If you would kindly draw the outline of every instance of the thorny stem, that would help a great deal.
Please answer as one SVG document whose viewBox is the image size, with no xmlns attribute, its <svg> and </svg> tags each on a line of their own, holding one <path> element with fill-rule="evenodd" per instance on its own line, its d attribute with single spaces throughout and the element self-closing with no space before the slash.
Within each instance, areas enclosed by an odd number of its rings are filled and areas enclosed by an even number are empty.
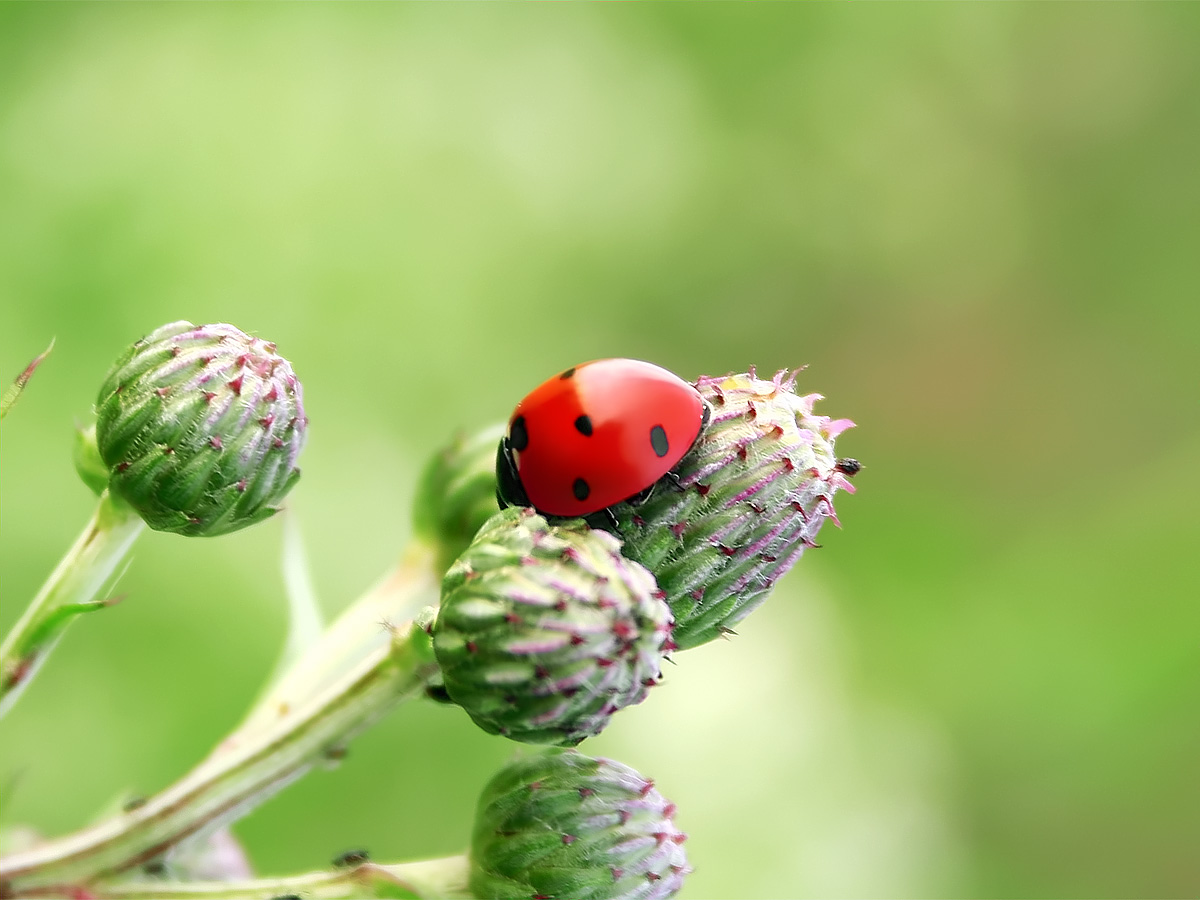
<svg viewBox="0 0 1200 900">
<path fill-rule="evenodd" d="M 156 880 L 111 883 L 90 889 L 87 895 L 94 900 L 264 900 L 277 897 L 301 896 L 309 900 L 341 900 L 378 896 L 415 898 L 419 900 L 445 900 L 468 897 L 468 863 L 464 855 L 446 858 L 388 865 L 366 863 L 350 869 L 314 872 L 295 876 L 255 879 L 238 882 L 175 882 Z M 25 896 L 35 897 L 52 896 L 32 891 Z"/>
<path fill-rule="evenodd" d="M 60 562 L 0 647 L 0 717 L 6 713 L 31 681 L 71 621 L 81 614 L 108 605 L 108 601 L 95 599 L 110 581 L 144 527 L 144 522 L 129 506 L 106 491 L 101 496 L 93 516 L 74 544 Z"/>
<path fill-rule="evenodd" d="M 182 839 L 236 819 L 302 775 L 321 758 L 336 756 L 346 742 L 400 702 L 420 694 L 437 669 L 428 633 L 420 622 L 407 622 L 385 630 L 383 640 L 372 639 L 370 647 L 353 659 L 335 653 L 336 674 L 316 685 L 296 675 L 312 667 L 329 671 L 322 657 L 332 651 L 323 641 L 299 658 L 279 687 L 286 688 L 294 676 L 300 689 L 280 695 L 273 690 L 240 728 L 180 781 L 133 809 L 78 832 L 0 859 L 0 896 L 49 896 L 96 889 L 96 883 L 159 857 Z M 396 609 L 410 608 L 417 602 L 436 603 L 438 577 L 431 565 L 432 553 L 408 556 L 396 574 L 364 599 Z M 359 620 L 358 603 L 342 619 Z M 367 646 L 357 636 L 341 648 Z M 378 621 L 369 630 L 380 633 Z"/>
</svg>

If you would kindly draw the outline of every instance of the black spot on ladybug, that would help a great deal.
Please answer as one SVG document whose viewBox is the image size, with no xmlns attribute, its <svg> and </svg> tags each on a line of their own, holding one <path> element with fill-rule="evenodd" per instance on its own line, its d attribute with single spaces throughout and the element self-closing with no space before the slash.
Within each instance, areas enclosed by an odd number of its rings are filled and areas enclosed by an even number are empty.
<svg viewBox="0 0 1200 900">
<path fill-rule="evenodd" d="M 851 458 L 843 458 L 836 461 L 835 468 L 836 470 L 851 478 L 861 470 L 862 466 L 858 460 Z"/>
<path fill-rule="evenodd" d="M 573 493 L 576 499 L 580 501 L 586 500 L 590 493 L 590 487 L 586 481 L 582 478 L 576 478 L 573 484 Z"/>
<path fill-rule="evenodd" d="M 519 452 L 525 450 L 528 445 L 528 434 L 524 416 L 518 416 L 513 422 L 510 428 L 510 442 L 512 449 Z"/>
<path fill-rule="evenodd" d="M 650 432 L 650 441 L 656 455 L 661 458 L 665 456 L 669 450 L 669 445 L 666 433 L 661 425 L 654 425 Z"/>
<path fill-rule="evenodd" d="M 701 425 L 701 430 L 707 427 L 710 421 L 711 415 L 711 407 L 706 401 L 703 406 Z"/>
<path fill-rule="evenodd" d="M 560 380 L 566 380 L 572 378 L 576 372 L 576 368 L 572 367 L 565 371 L 559 376 Z"/>
<path fill-rule="evenodd" d="M 582 435 L 590 437 L 593 433 L 593 427 L 590 418 L 586 415 L 581 415 L 574 422 L 575 427 Z"/>
</svg>

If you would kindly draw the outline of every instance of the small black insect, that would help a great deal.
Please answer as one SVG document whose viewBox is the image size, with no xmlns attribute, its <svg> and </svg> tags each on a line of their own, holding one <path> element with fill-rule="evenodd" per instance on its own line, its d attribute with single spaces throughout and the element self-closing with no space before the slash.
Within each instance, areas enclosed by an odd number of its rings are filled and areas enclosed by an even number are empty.
<svg viewBox="0 0 1200 900">
<path fill-rule="evenodd" d="M 361 865 L 370 861 L 370 857 L 368 851 L 361 849 L 344 852 L 332 860 L 332 865 L 336 868 L 352 868 Z"/>
<path fill-rule="evenodd" d="M 448 692 L 443 684 L 431 684 L 426 687 L 426 696 L 435 702 L 446 704 L 452 704 L 453 702 Z"/>
<path fill-rule="evenodd" d="M 849 458 L 842 458 L 837 460 L 834 468 L 848 477 L 852 478 L 862 469 L 862 465 L 857 459 Z"/>
</svg>

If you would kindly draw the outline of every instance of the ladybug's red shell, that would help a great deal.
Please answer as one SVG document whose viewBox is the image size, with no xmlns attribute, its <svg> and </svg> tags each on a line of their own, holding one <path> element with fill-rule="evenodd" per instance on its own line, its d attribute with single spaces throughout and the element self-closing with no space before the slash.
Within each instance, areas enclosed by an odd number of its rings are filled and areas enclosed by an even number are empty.
<svg viewBox="0 0 1200 900">
<path fill-rule="evenodd" d="M 623 501 L 656 483 L 688 453 L 703 427 L 708 409 L 696 389 L 668 371 L 651 363 L 627 359 L 606 359 L 585 363 L 567 370 L 543 383 L 517 405 L 502 443 L 498 466 L 511 465 L 511 473 L 499 472 L 502 499 L 512 500 L 505 492 L 506 474 L 519 481 L 507 493 L 525 492 L 527 503 L 543 513 L 559 516 L 584 516 Z"/>
</svg>

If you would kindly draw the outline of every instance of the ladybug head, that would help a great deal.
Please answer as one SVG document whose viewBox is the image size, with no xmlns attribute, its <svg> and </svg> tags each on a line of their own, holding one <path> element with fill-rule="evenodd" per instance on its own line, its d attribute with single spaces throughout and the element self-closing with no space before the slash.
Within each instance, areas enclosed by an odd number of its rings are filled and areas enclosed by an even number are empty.
<svg viewBox="0 0 1200 900">
<path fill-rule="evenodd" d="M 529 500 L 519 478 L 513 458 L 508 443 L 508 437 L 503 437 L 500 441 L 498 446 L 496 464 L 497 489 L 496 494 L 498 503 L 501 509 L 511 506 L 526 507 L 530 505 Z"/>
</svg>

